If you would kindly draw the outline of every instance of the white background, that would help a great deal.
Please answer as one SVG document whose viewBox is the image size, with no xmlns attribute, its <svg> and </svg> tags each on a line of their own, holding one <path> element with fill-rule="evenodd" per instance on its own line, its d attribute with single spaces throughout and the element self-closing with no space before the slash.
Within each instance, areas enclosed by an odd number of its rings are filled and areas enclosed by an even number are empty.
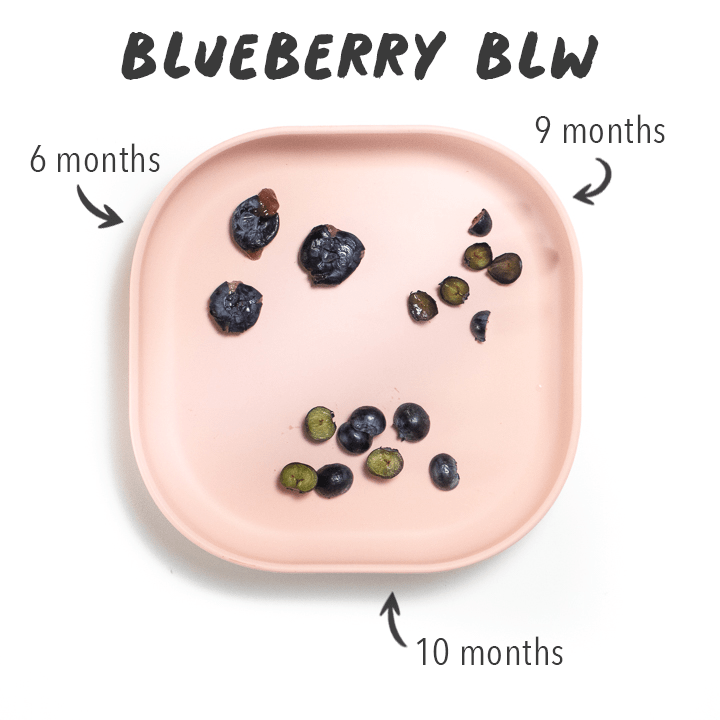
<svg viewBox="0 0 720 720">
<path fill-rule="evenodd" d="M 3 426 L 1 537 L 3 575 L 0 715 L 5 718 L 476 717 L 513 718 L 719 718 L 717 690 L 718 596 L 718 343 L 717 94 L 715 20 L 705 3 L 622 2 L 464 3 L 317 2 L 209 2 L 27 3 L 4 18 L 2 72 L 4 93 L 2 198 Z M 229 137 L 270 126 L 412 123 L 453 127 L 486 136 L 522 155 L 548 179 L 568 209 L 578 237 L 583 265 L 583 414 L 579 448 L 567 484 L 551 511 L 527 537 L 499 556 L 460 571 L 418 576 L 280 575 L 236 567 L 199 550 L 170 526 L 149 497 L 135 463 L 127 426 L 128 276 L 137 235 L 153 200 L 174 174 L 200 153 Z M 319 32 L 336 36 L 326 65 L 336 71 L 341 41 L 348 32 L 364 32 L 377 44 L 383 32 L 404 33 L 412 48 L 401 61 L 406 74 L 311 81 L 302 74 L 272 83 L 262 75 L 264 51 L 274 31 L 290 32 L 299 42 L 298 58 Z M 235 81 L 224 66 L 216 78 L 169 79 L 161 70 L 164 47 L 174 29 L 185 33 L 182 61 L 191 65 L 198 41 L 257 33 L 254 81 Z M 117 152 L 131 145 L 160 155 L 161 172 L 72 175 L 30 171 L 29 159 L 38 143 L 49 159 L 59 152 Z M 565 145 L 557 130 L 564 122 L 622 123 L 639 115 L 650 125 L 665 124 L 664 144 Z M 563 646 L 562 666 L 462 667 L 460 646 L 534 643 Z M 593 68 L 584 80 L 550 78 L 549 63 L 558 36 L 581 55 L 591 33 L 600 41 Z M 133 30 L 153 36 L 158 72 L 131 83 L 119 74 L 125 43 Z M 510 40 L 511 75 L 482 82 L 474 71 L 484 32 L 500 32 Z M 442 29 L 448 38 L 423 82 L 413 78 L 415 32 L 429 40 Z M 542 77 L 528 81 L 515 68 L 528 31 L 540 34 L 536 59 L 549 69 Z M 77 200 L 77 181 L 96 205 L 110 204 L 126 222 L 103 231 Z M 572 199 L 579 187 L 602 178 L 598 155 L 613 166 L 613 182 L 591 208 Z M 445 637 L 451 650 L 446 666 L 422 665 L 418 639 Z M 408 647 L 395 644 L 379 611 L 391 590 L 401 605 L 398 627 Z M 539 114 L 550 117 L 554 126 L 543 145 L 534 125 Z"/>
</svg>

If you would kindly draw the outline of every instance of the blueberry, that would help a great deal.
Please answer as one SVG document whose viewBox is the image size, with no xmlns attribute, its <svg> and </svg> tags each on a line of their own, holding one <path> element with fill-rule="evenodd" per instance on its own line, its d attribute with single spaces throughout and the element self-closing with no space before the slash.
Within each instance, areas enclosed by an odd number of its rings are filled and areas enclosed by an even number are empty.
<svg viewBox="0 0 720 720">
<path fill-rule="evenodd" d="M 346 466 L 339 463 L 322 466 L 317 472 L 318 478 L 315 488 L 316 492 L 320 495 L 327 498 L 332 498 L 341 495 L 349 490 L 353 482 L 353 472 Z"/>
<path fill-rule="evenodd" d="M 257 322 L 262 306 L 262 295 L 254 288 L 237 281 L 222 283 L 212 294 L 209 301 L 209 312 L 221 330 L 230 333 L 241 333 L 247 330 Z"/>
<path fill-rule="evenodd" d="M 430 320 L 438 314 L 438 307 L 436 301 L 427 293 L 423 291 L 417 291 L 410 294 L 408 300 L 408 309 L 412 319 L 418 322 L 425 322 Z"/>
<path fill-rule="evenodd" d="M 285 488 L 302 493 L 308 492 L 315 488 L 318 478 L 317 474 L 311 466 L 301 463 L 290 463 L 281 470 L 280 481 Z"/>
<path fill-rule="evenodd" d="M 323 441 L 330 439 L 334 434 L 336 430 L 336 426 L 334 420 L 334 413 L 326 407 L 318 406 L 311 409 L 307 414 L 305 420 L 305 427 L 307 434 L 312 440 Z"/>
<path fill-rule="evenodd" d="M 457 487 L 460 478 L 458 473 L 456 460 L 450 454 L 442 453 L 437 455 L 431 460 L 429 469 L 432 482 L 440 489 L 445 490 L 451 490 Z"/>
<path fill-rule="evenodd" d="M 384 414 L 377 407 L 371 406 L 362 406 L 353 411 L 350 417 L 349 422 L 354 429 L 367 434 L 372 437 L 378 435 L 384 431 L 386 427 L 386 420 Z"/>
<path fill-rule="evenodd" d="M 467 282 L 457 277 L 449 276 L 440 283 L 440 293 L 443 300 L 448 304 L 456 306 L 462 304 L 469 296 L 469 287 Z"/>
<path fill-rule="evenodd" d="M 397 431 L 401 441 L 407 440 L 411 442 L 416 442 L 421 440 L 426 437 L 430 429 L 430 419 L 427 413 L 420 405 L 413 403 L 404 403 L 398 407 L 394 415 L 394 419 L 393 423 Z"/>
<path fill-rule="evenodd" d="M 492 230 L 492 221 L 488 212 L 483 208 L 480 213 L 474 218 L 468 231 L 470 234 L 481 237 L 485 236 Z"/>
<path fill-rule="evenodd" d="M 495 258 L 488 267 L 488 274 L 496 281 L 501 284 L 510 284 L 516 281 L 519 277 L 522 271 L 522 260 L 516 253 L 505 253 Z"/>
<path fill-rule="evenodd" d="M 349 452 L 355 454 L 360 454 L 365 452 L 372 446 L 372 437 L 366 433 L 355 429 L 348 421 L 339 427 L 337 434 L 338 441 L 343 448 Z"/>
<path fill-rule="evenodd" d="M 403 468 L 404 462 L 402 457 L 398 450 L 389 448 L 377 448 L 370 453 L 366 461 L 366 466 L 368 470 L 372 475 L 385 479 L 393 478 L 399 474 Z"/>
<path fill-rule="evenodd" d="M 339 230 L 331 225 L 320 225 L 313 228 L 304 241 L 300 253 L 300 261 L 305 270 L 310 273 L 313 284 L 320 285 L 338 285 L 350 276 L 359 265 L 363 257 L 365 248 L 360 240 L 353 234 Z"/>
<path fill-rule="evenodd" d="M 486 329 L 490 312 L 491 311 L 481 311 L 476 313 L 471 320 L 471 331 L 476 340 L 481 343 L 486 341 Z"/>
<path fill-rule="evenodd" d="M 242 202 L 234 211 L 231 222 L 232 235 L 236 244 L 253 260 L 259 259 L 263 250 L 273 239 L 277 234 L 279 227 L 278 202 L 274 191 L 270 189 L 264 189 L 257 195 L 253 196 Z"/>
<path fill-rule="evenodd" d="M 487 242 L 471 244 L 465 251 L 463 261 L 468 268 L 474 270 L 480 270 L 486 268 L 492 261 L 492 250 Z"/>
</svg>

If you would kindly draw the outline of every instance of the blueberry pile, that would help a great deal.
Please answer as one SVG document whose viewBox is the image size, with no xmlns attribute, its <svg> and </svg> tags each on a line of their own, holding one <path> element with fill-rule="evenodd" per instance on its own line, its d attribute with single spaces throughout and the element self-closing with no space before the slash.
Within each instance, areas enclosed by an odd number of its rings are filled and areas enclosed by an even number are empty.
<svg viewBox="0 0 720 720">
<path fill-rule="evenodd" d="M 316 406 L 307 413 L 304 423 L 305 432 L 310 441 L 325 442 L 336 434 L 338 443 L 343 450 L 351 454 L 361 454 L 369 451 L 375 437 L 385 431 L 387 424 L 383 413 L 378 407 L 366 405 L 358 408 L 352 412 L 347 422 L 342 423 L 335 434 L 334 414 L 328 407 Z M 333 463 L 316 470 L 303 463 L 294 462 L 285 466 L 280 473 L 280 484 L 285 488 L 302 494 L 314 490 L 325 498 L 336 497 L 348 491 L 353 483 L 353 472 L 343 463 Z M 417 403 L 402 403 L 393 415 L 393 424 L 401 441 L 418 442 L 426 437 L 430 430 L 430 419 L 428 413 Z M 366 459 L 366 470 L 374 477 L 384 480 L 393 479 L 403 470 L 404 462 L 401 453 L 395 448 L 381 447 L 371 451 Z M 433 458 L 430 468 L 432 482 L 443 489 L 453 489 L 457 484 L 457 464 L 452 460 L 456 478 L 453 485 L 446 477 L 447 472 L 438 480 L 438 471 L 433 464 L 437 458 Z"/>
<path fill-rule="evenodd" d="M 475 271 L 486 269 L 490 277 L 499 284 L 505 285 L 513 283 L 519 278 L 522 271 L 522 259 L 515 253 L 506 253 L 494 258 L 490 245 L 486 242 L 477 242 L 466 248 L 463 258 L 464 265 L 469 269 Z M 427 322 L 438 314 L 437 302 L 425 291 L 416 291 L 409 294 L 408 307 L 411 318 L 417 322 Z M 439 284 L 439 293 L 441 298 L 448 306 L 459 306 L 468 299 L 470 292 L 469 285 L 464 279 L 450 275 Z M 489 213 L 484 208 L 472 221 L 468 231 L 473 236 L 484 237 L 490 233 L 493 223 Z M 479 342 L 485 342 L 486 329 L 490 312 L 484 309 L 473 316 L 470 326 L 473 337 Z"/>
<path fill-rule="evenodd" d="M 299 259 L 302 266 L 309 274 L 314 285 L 338 286 L 358 268 L 366 250 L 358 237 L 349 232 L 340 230 L 329 224 L 323 224 L 313 228 L 302 243 Z M 250 259 L 257 260 L 279 231 L 279 202 L 273 189 L 266 188 L 240 203 L 233 211 L 230 222 L 230 230 L 233 241 Z M 253 326 L 258 319 L 262 297 L 254 288 L 239 282 L 223 284 L 213 292 L 209 304 L 209 312 L 222 331 L 230 333 L 241 333 Z M 249 288 L 254 294 L 248 296 L 244 288 Z"/>
</svg>

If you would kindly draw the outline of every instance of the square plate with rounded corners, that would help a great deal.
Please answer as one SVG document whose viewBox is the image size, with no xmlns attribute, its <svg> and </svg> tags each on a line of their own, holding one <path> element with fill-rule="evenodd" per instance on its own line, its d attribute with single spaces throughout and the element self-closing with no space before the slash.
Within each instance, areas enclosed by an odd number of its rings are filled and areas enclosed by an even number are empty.
<svg viewBox="0 0 720 720">
<path fill-rule="evenodd" d="M 547 182 L 521 158 L 495 143 L 465 132 L 433 127 L 276 128 L 240 136 L 211 149 L 184 168 L 159 195 L 142 227 L 132 265 L 130 305 L 130 426 L 136 458 L 150 494 L 173 526 L 202 548 L 229 561 L 265 570 L 319 572 L 425 572 L 455 568 L 482 560 L 508 547 L 531 529 L 552 505 L 569 473 L 579 434 L 580 380 L 581 273 L 577 243 L 566 212 Z M 373 445 L 400 448 L 406 464 L 401 474 L 389 481 L 372 480 L 364 468 L 365 456 L 348 455 L 335 440 L 314 444 L 304 437 L 303 418 L 312 406 L 327 405 L 342 424 L 356 407 L 370 404 L 383 409 L 389 426 Z M 340 287 L 313 287 L 298 260 L 299 247 L 311 228 L 325 222 L 358 235 L 367 249 L 359 268 Z M 279 197 L 280 231 L 258 261 L 251 261 L 232 243 L 228 222 L 237 204 L 268 186 Z M 222 335 L 208 315 L 208 297 L 219 284 L 236 280 L 256 287 L 265 298 L 258 323 L 243 335 Z M 486 239 L 495 255 L 516 251 L 523 259 L 523 271 L 516 283 L 505 286 L 462 266 L 463 251 L 476 240 L 467 232 L 471 221 L 483 207 L 492 215 L 493 229 Z M 291 493 L 278 484 L 280 469 L 295 460 L 318 467 L 339 461 L 351 467 L 355 482 L 348 493 L 333 499 Z M 451 274 L 465 278 L 471 287 L 468 301 L 455 308 L 439 302 L 439 315 L 424 325 L 410 319 L 406 303 L 410 291 L 437 292 L 438 283 Z M 426 407 L 432 423 L 428 437 L 417 443 L 400 442 L 390 423 L 397 405 L 410 401 Z M 454 491 L 441 492 L 429 481 L 428 462 L 441 451 L 457 458 L 461 481 Z M 470 332 L 470 317 L 480 309 L 491 311 L 485 344 L 476 342 Z"/>
</svg>

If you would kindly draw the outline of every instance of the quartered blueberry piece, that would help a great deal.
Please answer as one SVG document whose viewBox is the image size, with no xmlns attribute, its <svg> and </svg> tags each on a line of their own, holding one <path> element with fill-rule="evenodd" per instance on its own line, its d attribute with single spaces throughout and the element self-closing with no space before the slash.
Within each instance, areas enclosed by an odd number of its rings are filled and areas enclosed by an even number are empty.
<svg viewBox="0 0 720 720">
<path fill-rule="evenodd" d="M 501 284 L 510 284 L 516 281 L 519 277 L 522 271 L 522 259 L 515 253 L 505 253 L 495 258 L 488 267 L 488 274 L 497 282 Z"/>
<path fill-rule="evenodd" d="M 483 208 L 480 213 L 474 218 L 468 231 L 470 234 L 481 237 L 487 236 L 492 228 L 492 220 L 488 212 Z"/>
<path fill-rule="evenodd" d="M 480 311 L 473 316 L 471 320 L 471 331 L 475 339 L 481 343 L 486 341 L 486 329 L 490 313 L 490 311 Z"/>
</svg>

